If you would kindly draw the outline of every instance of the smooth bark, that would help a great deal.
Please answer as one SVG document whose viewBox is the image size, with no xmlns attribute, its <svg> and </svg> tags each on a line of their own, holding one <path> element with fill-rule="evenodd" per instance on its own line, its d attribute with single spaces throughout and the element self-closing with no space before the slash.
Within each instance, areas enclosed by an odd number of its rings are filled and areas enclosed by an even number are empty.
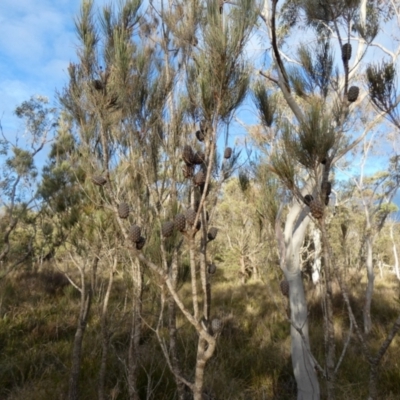
<svg viewBox="0 0 400 400">
<path fill-rule="evenodd" d="M 313 223 L 312 230 L 312 234 L 314 246 L 314 259 L 312 267 L 312 280 L 314 285 L 318 284 L 320 280 L 321 264 L 321 253 L 322 249 L 321 242 L 321 233 L 319 229 Z"/>
<path fill-rule="evenodd" d="M 305 296 L 303 282 L 301 278 L 300 257 L 299 253 L 300 248 L 304 241 L 306 229 L 310 220 L 307 216 L 307 212 L 300 204 L 294 201 L 286 218 L 284 235 L 277 220 L 276 232 L 281 255 L 281 266 L 289 285 L 289 296 L 291 327 L 291 353 L 293 370 L 297 385 L 297 400 L 319 400 L 320 396 L 320 389 L 310 348 L 309 336 L 307 303 Z"/>
<path fill-rule="evenodd" d="M 393 247 L 394 265 L 394 270 L 396 274 L 397 279 L 400 280 L 400 279 L 399 260 L 398 255 L 396 243 L 394 239 L 393 228 L 393 223 L 390 227 L 390 234 Z"/>
<path fill-rule="evenodd" d="M 290 332 L 291 334 L 291 354 L 293 370 L 297 385 L 297 400 L 319 400 L 320 396 L 319 384 L 314 367 L 311 355 L 309 339 L 309 334 L 307 318 L 307 308 L 303 284 L 300 271 L 298 273 L 285 275 L 290 287 L 289 293 L 290 311 L 290 316 L 292 323 Z"/>
<path fill-rule="evenodd" d="M 366 242 L 367 257 L 366 257 L 367 279 L 368 277 L 367 284 L 367 289 L 366 289 L 363 313 L 364 331 L 367 335 L 371 331 L 372 327 L 371 312 L 371 307 L 375 276 L 373 266 L 373 239 L 371 235 L 368 235 Z"/>
</svg>

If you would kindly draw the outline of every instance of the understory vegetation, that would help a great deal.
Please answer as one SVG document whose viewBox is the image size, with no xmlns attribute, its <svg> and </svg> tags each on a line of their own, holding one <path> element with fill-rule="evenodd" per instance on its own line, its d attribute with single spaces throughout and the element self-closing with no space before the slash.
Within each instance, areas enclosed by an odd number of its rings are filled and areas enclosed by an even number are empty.
<svg viewBox="0 0 400 400">
<path fill-rule="evenodd" d="M 124 0 L 97 8 L 93 0 L 83 0 L 75 22 L 77 40 L 75 60 L 69 63 L 67 85 L 56 92 L 57 107 L 50 107 L 48 99 L 35 95 L 17 107 L 14 113 L 26 129 L 20 141 L 0 130 L 0 399 L 131 400 L 277 400 L 396 399 L 400 397 L 399 341 L 400 321 L 400 269 L 398 251 L 400 231 L 396 198 L 400 184 L 399 112 L 400 92 L 397 87 L 400 41 L 391 31 L 400 29 L 400 11 L 394 2 L 371 0 L 234 0 L 186 0 L 156 1 Z M 261 53 L 253 55 L 255 42 L 262 43 Z M 375 63 L 377 52 L 385 59 Z"/>
<path fill-rule="evenodd" d="M 288 400 L 296 397 L 296 385 L 292 374 L 289 325 L 287 318 L 287 299 L 280 294 L 278 278 L 275 267 L 263 274 L 262 281 L 250 281 L 245 285 L 241 284 L 236 271 L 222 266 L 215 277 L 214 302 L 225 311 L 224 324 L 215 354 L 208 367 L 205 379 L 206 390 L 217 399 L 265 399 Z M 79 306 L 78 292 L 63 279 L 63 275 L 48 266 L 42 272 L 22 273 L 1 283 L 0 345 L 2 356 L 0 363 L 0 398 L 24 400 L 62 399 L 67 390 L 72 346 Z M 129 291 L 122 275 L 115 279 L 115 289 L 110 302 L 110 353 L 106 386 L 109 399 L 127 399 L 125 355 L 129 345 L 130 321 L 126 306 L 129 301 Z M 175 387 L 173 379 L 154 335 L 149 326 L 145 323 L 141 339 L 139 355 L 141 368 L 138 385 L 142 399 L 174 399 Z M 368 340 L 371 347 L 377 349 L 386 335 L 399 307 L 399 283 L 392 273 L 385 272 L 383 278 L 378 278 L 373 304 L 374 328 Z M 365 399 L 368 394 L 368 365 L 353 342 L 339 370 L 340 388 L 337 399 Z M 89 321 L 84 341 L 84 355 L 82 361 L 82 399 L 94 399 L 97 395 L 98 367 L 100 363 L 101 333 L 99 320 L 95 313 Z M 382 362 L 379 383 L 379 392 L 382 399 L 397 399 L 400 394 L 400 341 L 397 336 Z M 320 298 L 315 287 L 307 279 L 305 283 L 309 305 L 309 318 L 313 353 L 318 358 L 324 354 L 323 331 L 319 323 L 322 317 Z M 179 351 L 184 364 L 191 365 L 196 356 L 187 344 L 195 340 L 196 333 L 184 319 L 178 318 Z M 342 343 L 350 322 L 340 293 L 336 291 L 334 296 L 335 320 L 338 347 Z M 352 302 L 357 310 L 362 308 L 364 279 L 362 272 L 349 271 L 348 279 Z M 150 321 L 157 313 L 154 300 L 155 294 L 148 286 L 143 299 L 143 321 Z M 185 282 L 180 291 L 190 293 L 189 285 Z M 106 276 L 102 286 L 107 285 Z"/>
</svg>

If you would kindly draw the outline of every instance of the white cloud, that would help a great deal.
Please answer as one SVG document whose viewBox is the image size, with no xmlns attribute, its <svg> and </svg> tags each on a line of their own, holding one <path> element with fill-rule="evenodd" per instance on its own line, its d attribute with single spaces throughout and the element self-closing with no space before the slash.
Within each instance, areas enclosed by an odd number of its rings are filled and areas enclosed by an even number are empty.
<svg viewBox="0 0 400 400">
<path fill-rule="evenodd" d="M 67 78 L 66 69 L 70 60 L 74 58 L 76 38 L 73 17 L 78 13 L 80 0 L 58 0 L 54 1 L 46 0 L 1 0 L 0 5 L 0 111 L 1 121 L 4 129 L 15 131 L 18 127 L 18 122 L 13 114 L 14 108 L 35 94 L 42 94 L 54 100 L 55 88 L 61 89 Z"/>
<path fill-rule="evenodd" d="M 76 58 L 77 37 L 75 31 L 74 19 L 79 13 L 81 0 L 0 0 L 0 112 L 1 122 L 4 129 L 13 132 L 17 131 L 19 127 L 19 122 L 13 114 L 14 108 L 33 95 L 39 94 L 47 96 L 52 104 L 55 99 L 55 90 L 61 91 L 67 80 L 67 69 L 69 62 Z M 109 0 L 95 0 L 95 8 L 109 2 Z"/>
<path fill-rule="evenodd" d="M 30 67 L 39 67 L 43 59 L 51 58 L 55 52 L 59 55 L 60 52 L 66 53 L 65 42 L 73 39 L 73 33 L 69 31 L 73 27 L 66 24 L 65 17 L 58 13 L 43 10 L 38 13 L 21 17 L 16 20 L 12 19 L 2 23 L 0 27 L 0 46 L 2 54 L 10 59 L 12 63 L 16 63 L 21 69 L 26 70 Z"/>
</svg>

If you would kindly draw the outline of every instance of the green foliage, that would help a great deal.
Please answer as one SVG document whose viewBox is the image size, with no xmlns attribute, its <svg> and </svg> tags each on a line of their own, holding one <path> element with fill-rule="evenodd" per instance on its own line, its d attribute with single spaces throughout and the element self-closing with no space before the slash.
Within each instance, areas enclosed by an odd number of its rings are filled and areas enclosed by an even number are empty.
<svg viewBox="0 0 400 400">
<path fill-rule="evenodd" d="M 17 117 L 23 120 L 27 130 L 31 136 L 34 144 L 38 144 L 39 140 L 45 136 L 50 129 L 55 127 L 56 125 L 51 119 L 52 115 L 54 115 L 56 110 L 47 106 L 49 100 L 45 97 L 38 96 L 34 97 L 31 97 L 30 100 L 24 102 L 15 109 L 15 113 Z"/>
<path fill-rule="evenodd" d="M 329 37 L 334 29 L 341 23 L 348 24 L 352 21 L 351 27 L 353 32 L 357 33 L 368 43 L 372 42 L 378 33 L 379 25 L 383 15 L 390 12 L 379 6 L 375 0 L 367 0 L 365 16 L 361 14 L 360 0 L 288 0 L 283 3 L 280 17 L 284 31 L 287 32 L 293 27 L 297 25 L 302 27 L 304 25 L 313 27 L 322 36 Z"/>
<path fill-rule="evenodd" d="M 260 400 L 266 396 L 287 399 L 294 398 L 295 386 L 291 370 L 289 332 L 290 326 L 285 317 L 286 300 L 279 295 L 278 281 L 272 274 L 268 276 L 268 285 L 258 282 L 250 282 L 244 286 L 236 283 L 233 275 L 224 270 L 226 281 L 215 285 L 214 301 L 225 310 L 224 325 L 216 354 L 206 374 L 206 388 L 220 398 L 250 398 Z M 2 302 L 0 325 L 0 343 L 2 350 L 0 365 L 1 397 L 17 400 L 29 398 L 38 400 L 65 393 L 70 361 L 71 344 L 75 334 L 79 297 L 63 295 L 71 289 L 70 285 L 56 295 L 45 292 L 37 276 L 32 275 L 3 281 L 1 286 Z M 128 350 L 129 340 L 129 323 L 119 295 L 114 294 L 111 299 L 111 344 L 106 389 L 110 392 L 116 387 L 120 397 L 127 397 L 124 365 L 121 361 Z M 146 396 L 148 386 L 159 399 L 170 399 L 174 392 L 173 380 L 167 369 L 160 349 L 150 330 L 146 328 L 141 343 L 139 383 L 142 396 Z M 340 369 L 338 378 L 345 388 L 338 387 L 337 399 L 366 398 L 368 370 L 355 341 L 353 341 Z M 94 318 L 89 321 L 84 347 L 92 349 L 83 358 L 83 384 L 81 394 L 83 398 L 92 398 L 97 396 L 95 391 L 99 365 L 101 340 L 99 320 Z M 388 279 L 380 284 L 379 291 L 380 302 L 376 303 L 377 327 L 368 340 L 372 346 L 377 346 L 389 328 L 388 321 L 392 320 L 399 305 L 395 302 L 397 285 Z M 399 395 L 398 370 L 395 362 L 397 347 L 393 346 L 386 358 L 380 374 L 379 393 L 386 398 L 394 400 Z M 323 353 L 322 328 L 319 322 L 321 308 L 313 289 L 307 285 L 307 291 L 311 306 L 309 315 L 314 353 L 319 359 Z M 188 344 L 195 339 L 195 332 L 180 318 L 179 323 L 179 350 L 188 366 L 195 357 Z M 358 276 L 347 275 L 354 304 L 362 304 L 362 292 Z M 340 313 L 336 321 L 338 346 L 340 346 L 340 337 L 347 334 L 348 322 L 345 314 Z M 146 317 L 154 312 L 154 302 L 149 297 L 145 300 L 143 313 Z M 340 294 L 335 294 L 334 306 L 337 311 L 343 310 L 343 305 Z M 119 289 L 125 287 L 120 279 L 116 283 Z M 190 290 L 186 285 L 181 290 Z M 160 379 L 161 385 L 155 386 Z"/>
<path fill-rule="evenodd" d="M 187 79 L 188 92 L 200 101 L 203 115 L 210 122 L 216 109 L 223 120 L 228 120 L 233 110 L 239 106 L 245 98 L 249 82 L 249 67 L 243 56 L 244 47 L 251 33 L 257 17 L 257 8 L 253 0 L 241 0 L 231 11 L 227 20 L 223 23 L 219 13 L 218 1 L 210 0 L 207 4 L 206 16 L 205 16 L 207 27 L 204 31 L 204 47 L 194 56 L 195 66 L 192 73 L 196 80 Z"/>
<path fill-rule="evenodd" d="M 83 48 L 84 54 L 83 58 L 88 61 L 85 65 L 86 68 L 91 69 L 92 63 L 95 59 L 94 49 L 99 40 L 94 22 L 93 11 L 93 0 L 83 0 L 81 4 L 80 15 L 75 21 L 76 30 L 78 34 L 80 41 L 84 44 Z"/>
<path fill-rule="evenodd" d="M 285 145 L 285 147 L 276 149 L 271 155 L 270 160 L 273 170 L 285 186 L 290 189 L 294 189 L 296 181 L 296 168 L 295 161 L 292 156 L 287 150 Z M 293 143 L 288 141 L 286 144 L 289 146 Z"/>
<path fill-rule="evenodd" d="M 340 19 L 354 16 L 358 9 L 360 0 L 332 0 L 334 1 L 324 0 L 320 1 L 314 0 L 300 0 L 301 7 L 305 10 L 309 25 L 313 25 L 319 29 L 322 29 L 321 22 L 332 24 Z"/>
<path fill-rule="evenodd" d="M 359 33 L 359 34 L 367 43 L 371 43 L 377 35 L 379 31 L 380 22 L 383 13 L 379 12 L 376 0 L 367 0 L 366 10 L 365 21 L 361 22 L 360 19 L 360 15 L 356 15 L 354 19 L 356 23 L 354 24 L 353 29 L 354 31 Z"/>
<path fill-rule="evenodd" d="M 254 98 L 262 121 L 265 126 L 270 127 L 272 126 L 277 109 L 277 102 L 275 93 L 270 93 L 266 88 L 264 84 L 260 81 L 258 81 L 255 86 L 254 91 Z"/>
<path fill-rule="evenodd" d="M 195 275 L 203 254 L 216 261 L 217 273 L 211 277 L 213 310 L 224 322 L 216 353 L 206 372 L 206 389 L 221 398 L 293 398 L 295 390 L 289 359 L 290 349 L 286 299 L 278 295 L 277 251 L 273 229 L 281 206 L 287 204 L 284 185 L 297 195 L 297 187 L 311 174 L 317 189 L 323 160 L 345 142 L 342 138 L 342 104 L 335 103 L 328 111 L 329 91 L 333 73 L 333 56 L 330 45 L 330 31 L 337 24 L 358 22 L 358 0 L 312 1 L 285 1 L 281 15 L 286 21 L 282 36 L 297 23 L 302 13 L 321 35 L 315 47 L 299 46 L 298 57 L 301 67 L 291 72 L 290 81 L 303 106 L 304 119 L 295 124 L 277 94 L 258 81 L 253 90 L 261 121 L 276 142 L 268 143 L 272 151 L 268 165 L 257 160 L 251 169 L 241 169 L 237 178 L 231 177 L 240 157 L 240 150 L 221 163 L 217 131 L 230 120 L 248 92 L 251 68 L 244 52 L 260 11 L 253 0 L 242 0 L 226 6 L 221 17 L 219 1 L 209 0 L 202 9 L 199 2 L 175 2 L 171 10 L 161 12 L 162 26 L 153 14 L 140 13 L 140 0 L 122 2 L 117 11 L 107 5 L 98 20 L 93 1 L 84 1 L 76 24 L 79 40 L 78 63 L 69 65 L 69 84 L 59 97 L 64 110 L 38 192 L 43 207 L 40 213 L 29 211 L 29 202 L 20 201 L 0 224 L 4 232 L 15 217 L 21 222 L 12 239 L 11 258 L 27 249 L 35 234 L 36 253 L 82 261 L 84 276 L 94 293 L 94 311 L 87 326 L 82 363 L 82 398 L 96 398 L 102 334 L 109 339 L 106 386 L 109 397 L 128 398 L 126 363 L 131 333 L 130 318 L 138 301 L 133 293 L 139 278 L 132 276 L 133 254 L 125 240 L 128 225 L 139 224 L 147 242 L 141 254 L 163 270 L 163 274 L 152 273 L 140 259 L 140 277 L 145 283 L 141 303 L 142 333 L 138 354 L 139 365 L 138 384 L 141 398 L 169 399 L 176 395 L 174 382 L 152 329 L 159 323 L 161 338 L 168 344 L 167 316 L 160 301 L 170 301 L 164 275 L 177 261 L 177 292 L 189 311 L 193 307 L 190 257 L 185 242 L 189 234 L 175 231 L 167 240 L 160 237 L 161 221 L 169 220 L 200 199 L 205 192 L 182 179 L 180 154 L 184 144 L 194 146 L 194 126 L 204 117 L 209 130 L 205 132 L 206 141 L 195 148 L 206 152 L 207 163 L 198 167 L 211 172 L 210 194 L 202 197 L 221 232 L 207 249 L 198 232 L 194 242 L 200 250 L 194 256 Z M 31 274 L 17 280 L 10 279 L 1 290 L 0 347 L 3 351 L 0 363 L 0 395 L 15 399 L 60 397 L 65 391 L 80 299 L 78 290 L 67 284 L 53 290 L 57 278 Z M 362 302 L 360 275 L 353 279 L 351 266 L 363 266 L 363 224 L 357 199 L 339 208 L 329 227 L 338 270 L 349 278 L 353 303 Z M 337 398 L 365 398 L 367 365 L 360 360 L 358 344 L 352 342 L 338 379 L 348 389 Z M 196 357 L 198 331 L 178 312 L 178 353 L 185 376 L 191 376 Z M 19 177 L 35 179 L 34 153 L 14 145 L 5 166 L 16 175 L 1 183 L 9 197 Z M 395 74 L 392 65 L 367 69 L 370 89 L 383 107 L 393 107 Z M 37 141 L 49 127 L 50 110 L 40 103 L 26 102 L 15 113 L 24 119 Z M 323 359 L 324 348 L 319 297 L 309 286 L 310 320 L 313 350 L 319 360 Z M 376 218 L 379 224 L 396 208 L 382 200 L 393 188 L 393 172 L 373 177 L 364 194 L 374 192 L 374 182 L 387 183 L 376 209 Z M 392 315 L 394 287 L 383 294 L 377 317 L 379 328 L 369 339 L 372 347 L 376 347 Z M 335 293 L 335 306 L 338 349 L 348 323 L 340 295 Z M 117 260 L 105 331 L 100 322 L 112 261 Z M 368 4 L 367 26 L 355 25 L 360 36 L 370 40 L 376 33 L 377 16 Z M 383 374 L 382 393 L 389 396 L 386 386 L 397 393 L 395 366 L 390 364 Z M 132 209 L 127 220 L 117 219 L 116 206 L 123 201 Z M 244 273 L 263 280 L 237 285 L 238 271 L 243 267 Z M 96 255 L 101 261 L 98 271 L 89 268 L 84 261 Z M 78 272 L 65 262 L 63 266 L 74 281 L 79 282 Z M 104 176 L 105 185 L 100 187 L 91 183 L 92 176 Z M 207 232 L 205 209 L 201 227 Z M 389 247 L 380 252 L 389 260 Z M 7 240 L 0 236 L 0 250 Z"/>
<path fill-rule="evenodd" d="M 33 173 L 34 165 L 33 157 L 30 152 L 14 146 L 13 150 L 14 156 L 6 160 L 6 165 L 16 173 L 17 175 L 22 177 L 28 175 L 28 173 Z"/>
<path fill-rule="evenodd" d="M 267 222 L 272 228 L 275 224 L 280 205 L 284 200 L 279 184 L 275 176 L 265 164 L 259 163 L 255 169 L 255 181 L 259 190 L 256 203 L 257 209 L 257 213 L 261 216 L 263 226 Z"/>
<path fill-rule="evenodd" d="M 34 160 L 36 155 L 42 150 L 44 145 L 48 141 L 47 137 L 50 132 L 56 125 L 52 120 L 55 110 L 46 106 L 48 102 L 46 98 L 38 96 L 24 102 L 16 108 L 15 113 L 18 117 L 24 121 L 26 133 L 24 135 L 25 139 L 23 145 L 18 144 L 18 137 L 15 145 L 4 138 L 0 143 L 2 147 L 2 154 L 6 156 L 4 163 L 3 173 L 3 177 L 0 182 L 3 200 L 8 205 L 16 201 L 16 196 L 21 200 L 32 199 L 32 190 L 26 190 L 27 186 L 32 187 L 37 176 L 37 172 Z M 12 153 L 10 155 L 10 146 Z"/>
<path fill-rule="evenodd" d="M 395 66 L 389 62 L 384 62 L 379 65 L 370 64 L 367 68 L 366 73 L 371 100 L 377 109 L 382 112 L 386 113 L 388 117 L 396 126 L 400 126 L 397 109 L 398 104 L 396 84 L 396 75 L 397 77 Z"/>
<path fill-rule="evenodd" d="M 48 140 L 48 136 L 56 125 L 53 121 L 55 110 L 46 106 L 48 102 L 46 98 L 38 96 L 24 102 L 16 108 L 15 115 L 24 121 L 25 131 L 21 144 L 18 136 L 14 144 L 4 136 L 0 143 L 4 157 L 1 171 L 0 184 L 1 191 L 0 196 L 0 205 L 2 205 L 2 215 L 0 241 L 0 258 L 2 265 L 0 277 L 2 277 L 21 264 L 31 262 L 34 258 L 33 242 L 37 232 L 36 223 L 40 213 L 32 210 L 32 205 L 37 198 L 36 187 L 38 174 L 35 164 L 35 157 L 44 147 Z"/>
<path fill-rule="evenodd" d="M 328 95 L 328 90 L 330 86 L 332 77 L 334 56 L 330 48 L 330 40 L 320 40 L 316 46 L 312 47 L 301 45 L 297 49 L 299 61 L 302 67 L 301 69 L 295 69 L 291 72 L 290 77 L 291 82 L 294 87 L 296 94 L 301 97 L 314 94 L 317 88 L 318 88 L 320 92 L 319 94 L 324 100 Z"/>
<path fill-rule="evenodd" d="M 287 123 L 283 127 L 283 138 L 287 153 L 306 168 L 312 171 L 316 167 L 325 159 L 329 151 L 333 149 L 336 143 L 337 138 L 332 125 L 332 121 L 329 115 L 321 104 L 315 101 L 306 112 L 305 119 L 299 123 L 298 127 L 294 128 Z"/>
</svg>

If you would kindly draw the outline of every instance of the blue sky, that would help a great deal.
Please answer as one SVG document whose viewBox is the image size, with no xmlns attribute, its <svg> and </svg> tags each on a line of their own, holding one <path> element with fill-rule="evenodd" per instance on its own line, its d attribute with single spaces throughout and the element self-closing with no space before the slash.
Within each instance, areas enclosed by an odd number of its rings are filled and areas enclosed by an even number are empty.
<svg viewBox="0 0 400 400">
<path fill-rule="evenodd" d="M 74 19 L 79 13 L 81 0 L 0 0 L 0 117 L 4 132 L 8 138 L 14 137 L 21 129 L 13 113 L 16 106 L 29 99 L 33 95 L 43 95 L 49 98 L 50 102 L 55 102 L 55 89 L 60 90 L 67 81 L 67 69 L 69 62 L 75 59 L 77 40 L 75 32 Z M 110 3 L 106 0 L 95 0 L 95 7 Z"/>
<path fill-rule="evenodd" d="M 61 89 L 66 81 L 68 63 L 75 58 L 76 44 L 77 42 L 73 19 L 78 14 L 81 0 L 0 0 L 0 114 L 3 127 L 12 128 L 12 113 L 16 105 L 36 94 L 44 95 L 53 100 L 55 88 Z M 104 4 L 106 0 L 95 0 L 96 6 Z M 262 47 L 255 37 L 253 39 L 259 51 Z"/>
<path fill-rule="evenodd" d="M 13 113 L 16 106 L 29 99 L 33 95 L 45 95 L 54 105 L 56 89 L 61 90 L 67 81 L 67 69 L 69 62 L 75 60 L 77 40 L 74 23 L 74 18 L 79 12 L 81 0 L 0 0 L 0 117 L 4 132 L 9 139 L 15 138 L 17 134 L 21 135 L 21 127 Z M 264 46 L 259 37 L 253 36 L 250 48 L 253 61 L 263 54 L 265 50 Z M 246 103 L 239 117 L 246 122 L 255 117 L 255 109 Z M 234 145 L 235 139 L 243 138 L 243 131 L 236 125 L 231 132 L 230 145 Z M 399 45 L 394 38 L 386 37 L 382 42 L 390 48 Z M 382 54 L 377 48 L 372 52 L 374 60 L 381 59 Z M 106 0 L 96 0 L 94 5 L 99 6 L 109 2 Z M 400 201 L 398 194 L 397 204 Z"/>
<path fill-rule="evenodd" d="M 50 102 L 54 102 L 56 89 L 60 90 L 65 84 L 67 80 L 67 69 L 69 62 L 75 59 L 77 39 L 75 32 L 74 18 L 79 12 L 81 0 L 0 0 L 0 117 L 4 132 L 10 138 L 16 135 L 20 128 L 13 113 L 16 106 L 29 99 L 33 95 L 43 95 L 49 98 Z M 99 5 L 105 4 L 107 0 L 96 0 L 94 4 Z"/>
<path fill-rule="evenodd" d="M 70 61 L 75 59 L 77 39 L 75 32 L 74 18 L 79 12 L 81 0 L 0 0 L 0 116 L 2 125 L 7 137 L 11 138 L 21 131 L 13 112 L 16 106 L 33 95 L 43 95 L 48 97 L 51 102 L 55 102 L 55 89 L 61 90 L 67 80 L 67 67 Z M 253 36 L 251 46 L 252 59 L 260 57 L 265 49 L 259 37 Z M 246 104 L 240 117 L 246 121 L 255 117 L 254 108 Z M 382 41 L 389 47 L 398 45 L 392 41 L 387 39 Z M 96 0 L 94 5 L 99 6 L 109 2 L 106 0 Z M 234 141 L 236 136 L 234 131 L 231 140 Z"/>
<path fill-rule="evenodd" d="M 53 101 L 56 88 L 60 89 L 66 81 L 68 62 L 74 58 L 76 39 L 73 18 L 79 10 L 80 0 L 1 0 L 0 5 L 0 114 L 4 131 L 9 135 L 12 131 L 17 129 L 13 112 L 16 106 L 33 95 L 44 95 Z"/>
</svg>

